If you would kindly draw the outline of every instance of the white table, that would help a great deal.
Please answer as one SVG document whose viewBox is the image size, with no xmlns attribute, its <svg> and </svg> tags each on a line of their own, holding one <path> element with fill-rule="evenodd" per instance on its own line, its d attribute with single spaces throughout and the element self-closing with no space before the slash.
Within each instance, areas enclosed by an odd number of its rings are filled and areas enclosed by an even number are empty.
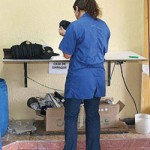
<svg viewBox="0 0 150 150">
<path fill-rule="evenodd" d="M 126 61 L 132 62 L 147 61 L 147 58 L 144 57 L 138 54 L 131 51 L 112 51 L 108 52 L 105 56 L 105 62 L 109 63 L 108 64 L 108 79 L 110 79 L 111 73 L 111 64 L 112 62 L 119 63 L 128 62 Z M 19 63 L 24 63 L 24 84 L 26 88 L 27 86 L 27 63 L 38 62 L 69 62 L 69 60 L 64 58 L 61 54 L 60 56 L 55 56 L 50 59 L 3 59 L 3 62 L 6 63 L 10 62 Z M 108 86 L 110 86 L 110 80 L 108 80 Z"/>
<path fill-rule="evenodd" d="M 106 52 L 105 59 L 107 61 L 124 61 L 122 62 L 129 61 L 133 61 L 131 62 L 140 61 L 145 61 L 148 59 L 138 54 L 131 51 L 112 51 L 107 53 Z"/>
<path fill-rule="evenodd" d="M 125 62 L 135 62 L 137 63 L 143 61 L 147 61 L 147 58 L 144 57 L 138 54 L 131 51 L 110 51 L 112 52 L 108 52 L 105 56 L 105 59 L 108 65 L 108 72 L 107 76 L 108 74 L 107 79 L 108 79 L 107 86 L 110 86 L 111 78 L 111 63 L 113 62 L 119 64 L 121 64 Z"/>
</svg>

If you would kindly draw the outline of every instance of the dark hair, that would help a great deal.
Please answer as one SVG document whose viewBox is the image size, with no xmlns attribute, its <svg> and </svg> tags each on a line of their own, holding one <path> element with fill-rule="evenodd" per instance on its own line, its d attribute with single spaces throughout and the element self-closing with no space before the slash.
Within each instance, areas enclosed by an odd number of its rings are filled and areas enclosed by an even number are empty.
<svg viewBox="0 0 150 150">
<path fill-rule="evenodd" d="M 101 18 L 102 12 L 99 7 L 96 1 L 94 0 L 76 0 L 73 6 L 74 11 L 76 9 L 76 5 L 79 9 L 80 10 L 84 10 L 85 11 L 94 18 L 95 18 L 96 20 L 99 15 Z"/>
</svg>

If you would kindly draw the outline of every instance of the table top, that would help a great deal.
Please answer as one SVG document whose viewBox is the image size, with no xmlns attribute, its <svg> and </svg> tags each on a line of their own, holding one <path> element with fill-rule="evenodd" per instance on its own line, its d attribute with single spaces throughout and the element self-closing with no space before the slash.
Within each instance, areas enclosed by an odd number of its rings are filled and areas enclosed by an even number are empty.
<svg viewBox="0 0 150 150">
<path fill-rule="evenodd" d="M 145 61 L 148 59 L 134 52 L 130 51 L 112 51 L 114 52 L 110 52 L 106 53 L 105 58 L 106 61 Z"/>
<path fill-rule="evenodd" d="M 107 53 L 106 53 L 105 57 L 105 61 L 133 61 L 131 62 L 138 61 L 147 61 L 147 58 L 144 57 L 134 52 L 130 51 L 111 51 Z M 58 56 L 54 56 L 50 59 L 3 59 L 3 62 L 69 62 L 69 59 L 65 59 L 61 54 Z"/>
</svg>

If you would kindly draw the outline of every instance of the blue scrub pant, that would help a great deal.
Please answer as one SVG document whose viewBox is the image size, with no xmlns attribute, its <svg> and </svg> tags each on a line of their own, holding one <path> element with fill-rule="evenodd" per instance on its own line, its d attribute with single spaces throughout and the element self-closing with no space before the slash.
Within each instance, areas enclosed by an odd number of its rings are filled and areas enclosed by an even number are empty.
<svg viewBox="0 0 150 150">
<path fill-rule="evenodd" d="M 86 150 L 100 150 L 100 123 L 99 108 L 99 104 L 100 98 L 94 98 L 92 99 L 84 100 L 84 104 L 86 117 L 85 121 L 86 127 Z M 80 104 L 81 104 L 83 100 L 75 99 L 65 99 L 65 104 L 64 102 L 65 110 L 65 130 L 64 128 L 65 134 L 65 143 L 64 150 L 77 150 L 77 128 L 78 116 L 80 109 Z"/>
</svg>

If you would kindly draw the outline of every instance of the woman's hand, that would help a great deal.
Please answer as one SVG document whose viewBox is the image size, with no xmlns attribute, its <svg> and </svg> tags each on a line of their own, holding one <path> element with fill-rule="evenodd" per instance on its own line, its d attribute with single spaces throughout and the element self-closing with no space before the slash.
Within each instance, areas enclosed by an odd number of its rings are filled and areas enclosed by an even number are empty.
<svg viewBox="0 0 150 150">
<path fill-rule="evenodd" d="M 62 36 L 64 36 L 66 32 L 66 30 L 62 27 L 60 27 L 59 30 L 59 34 Z"/>
<path fill-rule="evenodd" d="M 63 54 L 64 58 L 69 59 L 71 58 L 71 55 L 64 53 Z"/>
</svg>

